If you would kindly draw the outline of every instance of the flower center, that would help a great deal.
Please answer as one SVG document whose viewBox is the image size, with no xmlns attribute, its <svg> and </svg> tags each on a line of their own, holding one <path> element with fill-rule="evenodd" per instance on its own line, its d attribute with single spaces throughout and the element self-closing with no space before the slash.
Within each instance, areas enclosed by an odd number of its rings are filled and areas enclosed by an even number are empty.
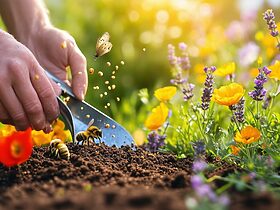
<svg viewBox="0 0 280 210">
<path fill-rule="evenodd" d="M 21 145 L 17 142 L 14 142 L 11 146 L 11 153 L 14 158 L 16 158 L 20 157 L 20 154 L 21 156 L 23 150 L 22 149 Z"/>
</svg>

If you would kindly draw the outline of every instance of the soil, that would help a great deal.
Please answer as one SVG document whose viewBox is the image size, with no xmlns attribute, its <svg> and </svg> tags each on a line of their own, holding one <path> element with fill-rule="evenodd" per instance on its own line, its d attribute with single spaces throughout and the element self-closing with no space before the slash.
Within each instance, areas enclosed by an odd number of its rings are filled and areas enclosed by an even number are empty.
<svg viewBox="0 0 280 210">
<path fill-rule="evenodd" d="M 103 145 L 94 145 L 86 146 L 67 144 L 71 153 L 71 157 L 69 161 L 63 160 L 56 160 L 50 157 L 46 147 L 34 148 L 32 156 L 28 161 L 18 167 L 14 167 L 9 169 L 0 165 L 0 209 L 19 210 L 29 210 L 38 209 L 43 210 L 58 209 L 62 210 L 71 209 L 79 210 L 88 209 L 103 210 L 131 209 L 154 210 L 158 209 L 163 210 L 181 210 L 186 209 L 185 200 L 188 195 L 191 195 L 190 180 L 192 173 L 191 169 L 193 160 L 191 158 L 177 159 L 173 154 L 155 153 L 150 153 L 141 148 L 133 150 L 129 147 L 116 148 Z M 231 202 L 230 209 L 237 210 L 250 209 L 254 208 L 256 210 L 266 208 L 272 210 L 279 209 L 280 201 L 268 194 L 254 194 L 249 192 L 243 193 L 235 192 L 231 194 Z M 207 176 L 220 175 L 225 175 L 239 169 L 234 165 L 228 164 L 208 157 L 207 161 L 214 164 L 218 167 L 208 172 Z"/>
</svg>

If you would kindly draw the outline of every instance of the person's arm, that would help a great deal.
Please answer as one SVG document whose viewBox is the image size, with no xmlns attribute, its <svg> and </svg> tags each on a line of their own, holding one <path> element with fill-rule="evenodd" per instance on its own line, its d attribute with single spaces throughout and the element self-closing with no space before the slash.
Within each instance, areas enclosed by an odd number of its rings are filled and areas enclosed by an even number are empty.
<svg viewBox="0 0 280 210">
<path fill-rule="evenodd" d="M 31 37 L 38 32 L 38 30 L 47 25 L 51 25 L 48 17 L 46 8 L 41 0 L 0 0 L 0 13 L 9 33 L 13 34 L 16 39 L 20 42 L 26 45 L 26 44 Z"/>
<path fill-rule="evenodd" d="M 0 0 L 0 12 L 9 32 L 15 36 L 15 38 L 29 48 L 35 56 L 41 66 L 46 70 L 50 71 L 59 78 L 70 84 L 75 95 L 81 100 L 83 100 L 87 89 L 87 82 L 86 59 L 77 46 L 73 37 L 66 32 L 58 29 L 52 26 L 49 20 L 45 6 L 41 0 Z M 71 81 L 68 81 L 66 70 L 66 66 L 70 66 L 72 75 Z M 61 47 L 62 43 L 66 43 L 66 48 Z"/>
</svg>

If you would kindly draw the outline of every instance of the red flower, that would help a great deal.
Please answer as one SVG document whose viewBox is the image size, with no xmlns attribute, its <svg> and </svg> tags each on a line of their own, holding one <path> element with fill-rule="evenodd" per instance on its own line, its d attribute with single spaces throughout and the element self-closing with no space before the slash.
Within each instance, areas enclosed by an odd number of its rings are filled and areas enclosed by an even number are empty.
<svg viewBox="0 0 280 210">
<path fill-rule="evenodd" d="M 16 165 L 18 165 L 28 160 L 31 155 L 33 145 L 31 135 L 31 128 L 29 128 L 25 131 L 18 131 L 14 132 L 10 135 L 5 137 L 0 137 L 0 162 L 6 166 L 9 167 Z"/>
</svg>

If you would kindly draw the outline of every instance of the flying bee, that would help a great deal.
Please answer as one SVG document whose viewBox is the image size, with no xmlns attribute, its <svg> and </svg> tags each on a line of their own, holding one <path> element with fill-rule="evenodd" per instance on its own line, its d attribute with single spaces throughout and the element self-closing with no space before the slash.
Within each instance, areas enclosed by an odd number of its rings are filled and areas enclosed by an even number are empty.
<svg viewBox="0 0 280 210">
<path fill-rule="evenodd" d="M 69 160 L 70 158 L 70 153 L 68 148 L 64 142 L 62 140 L 58 139 L 55 139 L 50 142 L 49 150 L 50 148 L 50 155 L 56 158 L 61 159 Z"/>
<path fill-rule="evenodd" d="M 102 137 L 102 130 L 97 127 L 93 125 L 94 119 L 93 119 L 89 122 L 87 130 L 83 131 L 82 131 L 78 133 L 77 134 L 75 138 L 77 142 L 77 145 L 80 141 L 81 142 L 83 146 L 85 142 L 88 146 L 90 143 L 90 142 L 94 142 L 94 139 L 98 139 L 100 142 L 100 140 Z"/>
<path fill-rule="evenodd" d="M 96 45 L 96 50 L 95 59 L 96 59 L 101 56 L 109 52 L 110 52 L 110 51 L 112 47 L 112 43 L 110 41 L 109 43 L 110 36 L 108 32 L 105 32 L 102 36 L 98 38 Z"/>
</svg>

